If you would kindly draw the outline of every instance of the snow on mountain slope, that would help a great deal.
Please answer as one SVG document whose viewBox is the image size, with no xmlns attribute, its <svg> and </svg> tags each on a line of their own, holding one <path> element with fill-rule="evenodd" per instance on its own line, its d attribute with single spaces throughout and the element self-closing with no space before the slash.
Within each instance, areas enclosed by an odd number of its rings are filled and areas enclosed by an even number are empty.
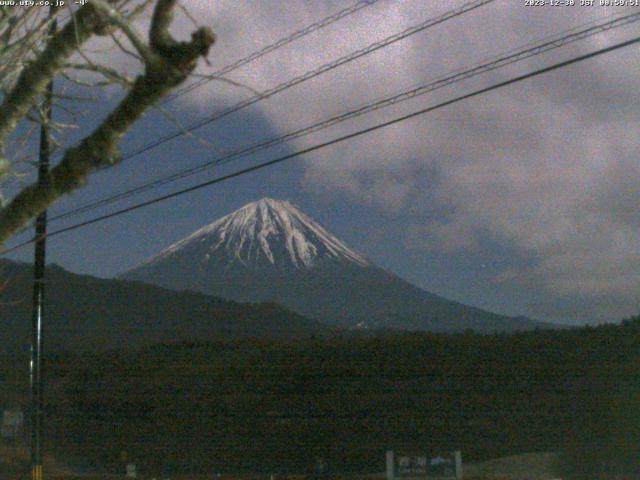
<svg viewBox="0 0 640 480">
<path fill-rule="evenodd" d="M 337 238 L 289 202 L 265 198 L 248 205 L 198 230 L 146 262 L 124 273 L 122 278 L 150 283 L 177 290 L 190 290 L 242 302 L 276 302 L 309 318 L 347 328 L 385 328 L 447 332 L 469 329 L 488 332 L 533 328 L 543 325 L 526 319 L 513 319 L 448 300 L 423 290 L 372 263 Z"/>
<path fill-rule="evenodd" d="M 191 235 L 169 247 L 145 264 L 149 265 L 154 264 L 174 255 L 188 252 L 195 259 L 199 253 L 202 263 L 207 262 L 212 256 L 223 253 L 234 262 L 238 262 L 246 266 L 254 266 L 266 262 L 275 265 L 283 262 L 291 264 L 298 269 L 311 268 L 326 260 L 347 261 L 364 267 L 369 264 L 365 257 L 354 251 L 289 202 L 265 198 L 249 204 L 236 211 L 196 231 Z"/>
</svg>

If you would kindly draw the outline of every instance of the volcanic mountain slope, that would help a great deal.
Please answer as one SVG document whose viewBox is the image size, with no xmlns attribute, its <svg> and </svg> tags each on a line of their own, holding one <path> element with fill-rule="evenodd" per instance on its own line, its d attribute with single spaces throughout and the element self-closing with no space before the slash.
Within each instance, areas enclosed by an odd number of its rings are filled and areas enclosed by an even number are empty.
<svg viewBox="0 0 640 480">
<path fill-rule="evenodd" d="M 193 292 L 178 292 L 152 285 L 121 280 L 103 279 L 71 273 L 52 264 L 47 270 L 45 338 L 47 351 L 80 351 L 102 349 L 134 348 L 163 342 L 198 341 L 252 337 L 291 339 L 332 333 L 332 329 L 274 304 L 242 304 Z M 25 350 L 29 344 L 32 285 L 32 266 L 3 260 L 0 264 L 0 278 L 5 283 L 0 292 L 0 353 L 11 353 Z"/>
<path fill-rule="evenodd" d="M 374 265 L 364 256 L 349 247 L 289 202 L 265 198 L 240 209 L 200 229 L 139 266 L 123 274 L 123 278 L 151 283 L 178 290 L 192 290 L 243 302 L 269 301 L 282 304 L 303 315 L 338 326 L 350 328 L 364 325 L 371 328 L 382 328 L 452 332 L 468 329 L 485 332 L 524 330 L 551 325 L 521 317 L 513 318 L 496 314 L 448 300 L 425 291 Z"/>
</svg>

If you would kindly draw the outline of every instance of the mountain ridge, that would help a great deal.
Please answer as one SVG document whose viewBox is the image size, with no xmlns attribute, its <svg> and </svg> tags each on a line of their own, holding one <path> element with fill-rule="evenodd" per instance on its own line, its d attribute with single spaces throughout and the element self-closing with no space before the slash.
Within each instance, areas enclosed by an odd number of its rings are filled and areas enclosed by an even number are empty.
<svg viewBox="0 0 640 480">
<path fill-rule="evenodd" d="M 280 261 L 288 259 L 296 268 L 311 268 L 318 263 L 329 260 L 346 260 L 365 267 L 369 263 L 364 256 L 350 248 L 289 202 L 264 198 L 256 202 L 251 203 L 197 230 L 188 236 L 165 249 L 139 266 L 151 265 L 186 248 L 192 248 L 198 240 L 209 240 L 206 249 L 213 253 L 222 249 L 230 256 L 232 261 L 237 261 L 244 265 L 258 264 L 262 261 L 267 261 L 273 265 L 276 265 L 276 254 L 280 255 Z M 283 236 L 285 251 L 275 252 L 271 240 L 279 235 Z M 202 258 L 205 262 L 209 257 L 210 253 L 205 253 Z"/>
<path fill-rule="evenodd" d="M 350 247 L 289 202 L 265 198 L 249 204 L 199 229 L 140 265 L 122 274 L 119 278 L 139 280 L 173 289 L 193 290 L 238 301 L 273 301 L 315 320 L 346 328 L 361 326 L 449 333 L 470 329 L 485 333 L 555 327 L 550 324 L 520 317 L 507 317 L 447 299 L 426 291 L 375 265 L 363 255 Z"/>
<path fill-rule="evenodd" d="M 273 303 L 245 304 L 210 296 L 200 292 L 186 291 L 180 292 L 140 282 L 115 279 L 104 279 L 69 272 L 56 265 L 48 265 L 46 275 L 47 282 L 45 301 L 47 351 L 128 349 L 157 344 L 183 341 L 229 339 L 254 337 L 292 339 L 334 333 L 333 329 Z M 0 346 L 11 353 L 24 352 L 29 344 L 33 269 L 32 265 L 0 259 L 0 277 L 6 281 L 0 292 L 0 316 L 4 324 L 0 332 Z"/>
</svg>

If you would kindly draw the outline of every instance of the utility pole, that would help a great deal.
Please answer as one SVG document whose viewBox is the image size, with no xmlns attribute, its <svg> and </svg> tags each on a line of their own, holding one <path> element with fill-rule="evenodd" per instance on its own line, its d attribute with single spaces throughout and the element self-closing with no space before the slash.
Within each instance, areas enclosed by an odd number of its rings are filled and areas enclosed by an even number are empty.
<svg viewBox="0 0 640 480">
<path fill-rule="evenodd" d="M 36 219 L 35 234 L 34 281 L 33 288 L 32 331 L 31 346 L 30 375 L 31 405 L 30 409 L 31 429 L 31 480 L 43 480 L 43 389 L 44 385 L 43 368 L 43 332 L 46 252 L 47 213 L 45 209 Z M 38 172 L 38 183 L 45 186 L 49 181 L 50 135 L 50 124 L 52 117 L 53 78 L 48 84 L 41 107 L 42 111 L 42 121 L 40 133 L 40 138 Z M 56 8 L 51 5 L 49 14 L 52 21 L 49 31 L 50 35 L 55 34 L 57 27 L 57 23 L 54 17 Z"/>
</svg>

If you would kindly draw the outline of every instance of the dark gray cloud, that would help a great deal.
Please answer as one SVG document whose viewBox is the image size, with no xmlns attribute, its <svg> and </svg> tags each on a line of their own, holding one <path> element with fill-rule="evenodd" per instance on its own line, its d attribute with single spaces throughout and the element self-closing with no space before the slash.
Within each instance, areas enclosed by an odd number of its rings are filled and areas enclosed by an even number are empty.
<svg viewBox="0 0 640 480">
<path fill-rule="evenodd" d="M 481 237 L 534 260 L 528 265 L 506 262 L 493 279 L 496 286 L 506 282 L 537 291 L 543 301 L 531 304 L 529 314 L 562 320 L 602 320 L 631 315 L 640 311 L 637 289 L 640 257 L 637 133 L 640 114 L 637 80 L 640 76 L 637 46 L 527 81 L 307 156 L 304 187 L 319 197 L 341 196 L 403 220 L 403 245 L 412 250 L 461 255 L 487 248 Z M 567 29 L 608 17 L 623 10 L 601 7 L 527 8 L 524 1 L 505 0 L 478 10 L 394 45 L 260 104 L 257 108 L 282 132 L 305 125 L 423 81 L 469 65 Z M 382 1 L 358 15 L 308 37 L 232 75 L 237 80 L 260 90 L 268 87 L 452 7 L 454 2 Z M 343 2 L 293 0 L 285 2 L 211 1 L 190 2 L 203 22 L 212 21 L 221 39 L 211 58 L 214 68 L 345 6 Z M 297 149 L 515 75 L 637 35 L 637 23 L 446 89 L 295 142 Z M 200 108 L 206 98 L 229 101 L 247 97 L 245 92 L 217 83 L 184 101 L 190 109 Z"/>
</svg>

